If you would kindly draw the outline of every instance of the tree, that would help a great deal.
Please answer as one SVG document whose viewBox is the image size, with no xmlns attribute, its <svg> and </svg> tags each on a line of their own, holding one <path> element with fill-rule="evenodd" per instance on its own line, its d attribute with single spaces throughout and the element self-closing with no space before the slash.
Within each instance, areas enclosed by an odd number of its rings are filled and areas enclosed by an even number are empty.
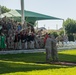
<svg viewBox="0 0 76 75">
<path fill-rule="evenodd" d="M 2 6 L 1 7 L 1 12 L 2 14 L 10 11 L 11 9 L 6 8 L 8 7 Z"/>
<path fill-rule="evenodd" d="M 52 33 L 55 37 L 55 39 L 58 35 L 57 32 L 52 32 L 51 35 Z"/>
<path fill-rule="evenodd" d="M 68 34 L 72 33 L 76 33 L 76 21 L 72 19 L 68 18 L 66 21 L 65 20 L 63 24 L 65 27 L 66 33 Z"/>
<path fill-rule="evenodd" d="M 69 41 L 74 41 L 74 35 L 72 34 L 76 33 L 76 21 L 72 19 L 69 18 L 65 21 L 64 21 L 63 25 L 65 26 L 65 30 L 68 35 Z"/>
<path fill-rule="evenodd" d="M 63 29 L 62 31 L 61 29 L 59 32 L 59 35 L 63 35 L 64 33 Z"/>
</svg>

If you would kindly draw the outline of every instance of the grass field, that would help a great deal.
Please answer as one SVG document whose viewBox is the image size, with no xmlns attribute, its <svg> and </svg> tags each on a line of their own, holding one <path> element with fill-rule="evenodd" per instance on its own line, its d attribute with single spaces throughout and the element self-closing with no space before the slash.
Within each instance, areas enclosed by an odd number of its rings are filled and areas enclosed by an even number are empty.
<svg viewBox="0 0 76 75">
<path fill-rule="evenodd" d="M 45 62 L 45 53 L 28 53 L 26 54 L 12 54 L 0 55 L 0 75 L 76 75 L 76 66 L 69 66 L 61 65 L 47 64 L 37 63 L 40 62 Z M 60 61 L 62 61 L 75 62 L 76 64 L 76 50 L 67 50 L 59 52 L 59 57 Z"/>
</svg>

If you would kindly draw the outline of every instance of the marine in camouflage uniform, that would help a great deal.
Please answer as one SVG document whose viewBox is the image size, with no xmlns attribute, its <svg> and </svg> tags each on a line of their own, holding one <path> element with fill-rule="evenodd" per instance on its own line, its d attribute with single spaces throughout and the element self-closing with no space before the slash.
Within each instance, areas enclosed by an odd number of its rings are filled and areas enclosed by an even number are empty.
<svg viewBox="0 0 76 75">
<path fill-rule="evenodd" d="M 51 34 L 52 42 L 52 47 L 51 51 L 52 61 L 58 61 L 58 55 L 57 51 L 56 40 L 54 36 L 52 35 Z"/>
<path fill-rule="evenodd" d="M 51 34 L 50 36 L 49 34 L 45 44 L 46 54 L 46 62 L 50 62 L 51 56 L 52 44 Z"/>
</svg>

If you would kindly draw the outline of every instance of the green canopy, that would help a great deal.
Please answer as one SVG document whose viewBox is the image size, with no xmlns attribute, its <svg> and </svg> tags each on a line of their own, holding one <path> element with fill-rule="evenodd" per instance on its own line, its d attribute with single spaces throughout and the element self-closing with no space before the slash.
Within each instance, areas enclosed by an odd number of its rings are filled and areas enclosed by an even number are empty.
<svg viewBox="0 0 76 75">
<path fill-rule="evenodd" d="M 61 18 L 57 18 L 55 17 L 42 14 L 30 11 L 28 11 L 24 10 L 25 21 L 26 20 L 28 22 L 34 22 L 38 20 L 63 20 Z M 10 10 L 12 11 L 2 14 L 2 16 L 10 17 L 13 18 L 18 21 L 21 21 L 21 10 Z"/>
</svg>

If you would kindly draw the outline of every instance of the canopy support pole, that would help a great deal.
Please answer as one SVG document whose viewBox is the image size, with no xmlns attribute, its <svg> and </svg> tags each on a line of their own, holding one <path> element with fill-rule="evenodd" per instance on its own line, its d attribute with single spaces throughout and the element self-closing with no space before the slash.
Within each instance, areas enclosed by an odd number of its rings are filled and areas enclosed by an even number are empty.
<svg viewBox="0 0 76 75">
<path fill-rule="evenodd" d="M 22 25 L 23 25 L 25 20 L 24 13 L 24 0 L 21 0 L 21 9 L 22 13 L 21 20 Z"/>
<path fill-rule="evenodd" d="M 65 30 L 65 26 L 63 25 L 64 36 L 66 34 Z M 64 24 L 64 20 L 63 18 L 63 22 Z"/>
<path fill-rule="evenodd" d="M 1 18 L 1 4 L 0 6 L 0 20 Z"/>
</svg>

